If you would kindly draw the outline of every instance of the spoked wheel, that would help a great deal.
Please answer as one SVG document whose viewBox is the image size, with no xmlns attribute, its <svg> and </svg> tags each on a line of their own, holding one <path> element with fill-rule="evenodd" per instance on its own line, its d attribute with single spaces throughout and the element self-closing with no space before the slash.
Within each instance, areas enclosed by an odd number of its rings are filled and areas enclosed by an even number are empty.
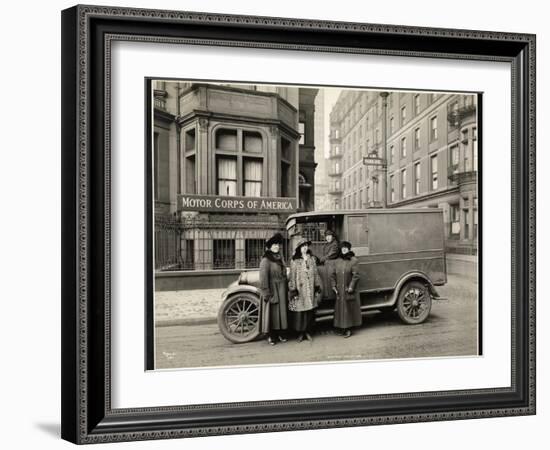
<svg viewBox="0 0 550 450">
<path fill-rule="evenodd" d="M 427 285 L 417 281 L 413 281 L 406 284 L 401 291 L 397 303 L 397 311 L 400 318 L 405 324 L 419 324 L 425 321 L 430 314 L 432 302 L 431 296 Z"/>
<path fill-rule="evenodd" d="M 246 293 L 240 293 L 232 296 L 225 300 L 218 313 L 218 325 L 221 332 L 225 338 L 234 343 L 243 343 L 253 341 L 260 333 L 261 313 L 260 302 L 259 298 L 252 294 Z"/>
</svg>

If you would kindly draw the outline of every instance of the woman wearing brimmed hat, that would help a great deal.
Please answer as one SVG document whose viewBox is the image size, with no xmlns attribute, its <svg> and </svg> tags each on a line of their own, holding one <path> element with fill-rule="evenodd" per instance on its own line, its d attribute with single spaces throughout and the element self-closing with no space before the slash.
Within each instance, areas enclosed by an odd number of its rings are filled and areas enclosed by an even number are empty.
<svg viewBox="0 0 550 450">
<path fill-rule="evenodd" d="M 283 236 L 279 232 L 266 241 L 266 250 L 260 263 L 260 290 L 265 304 L 269 306 L 263 315 L 264 319 L 262 323 L 262 331 L 268 334 L 268 344 L 275 345 L 277 341 L 284 342 L 287 340 L 284 336 L 284 332 L 288 329 L 287 306 L 287 301 L 288 283 L 285 265 L 282 257 L 280 251 L 283 241 Z"/>
<path fill-rule="evenodd" d="M 298 333 L 298 342 L 300 342 L 305 338 L 310 341 L 312 340 L 311 334 L 311 327 L 314 321 L 314 310 L 318 305 L 317 300 L 321 291 L 321 282 L 316 262 L 309 249 L 312 242 L 302 238 L 297 244 L 294 255 L 291 261 L 289 287 L 290 292 L 289 307 L 289 318 L 291 328 Z"/>
<path fill-rule="evenodd" d="M 343 240 L 340 244 L 340 257 L 336 259 L 331 273 L 332 287 L 336 295 L 334 319 L 334 327 L 338 329 L 338 333 L 346 337 L 351 337 L 351 328 L 362 325 L 362 320 L 360 300 L 355 292 L 355 288 L 359 280 L 358 265 L 358 261 L 351 249 L 351 243 Z"/>
</svg>

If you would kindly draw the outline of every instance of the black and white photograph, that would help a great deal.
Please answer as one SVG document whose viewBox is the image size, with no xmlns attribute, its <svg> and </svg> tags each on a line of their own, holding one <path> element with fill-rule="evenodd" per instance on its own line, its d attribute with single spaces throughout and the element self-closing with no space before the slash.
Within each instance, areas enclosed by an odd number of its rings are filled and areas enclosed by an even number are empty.
<svg viewBox="0 0 550 450">
<path fill-rule="evenodd" d="M 480 357 L 483 353 L 481 280 L 479 271 L 481 254 L 481 94 L 476 92 L 423 91 L 362 87 L 271 84 L 245 82 L 148 78 L 144 95 L 148 119 L 147 188 L 152 205 L 146 217 L 148 233 L 147 358 L 147 370 L 363 361 L 387 359 Z"/>
</svg>

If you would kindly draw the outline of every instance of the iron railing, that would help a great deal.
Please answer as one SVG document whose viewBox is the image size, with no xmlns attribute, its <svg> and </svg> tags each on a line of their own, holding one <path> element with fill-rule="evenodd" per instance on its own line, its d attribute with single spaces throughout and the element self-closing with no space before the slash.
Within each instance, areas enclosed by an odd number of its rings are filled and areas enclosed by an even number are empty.
<svg viewBox="0 0 550 450">
<path fill-rule="evenodd" d="M 180 228 L 180 222 L 171 216 L 155 215 L 154 242 L 155 270 L 176 270 L 181 262 L 181 251 Z"/>
<path fill-rule="evenodd" d="M 180 219 L 176 217 L 156 214 L 155 218 L 154 243 L 155 267 L 156 271 L 168 271 L 195 270 L 202 271 L 228 269 L 251 269 L 258 268 L 262 257 L 265 251 L 265 241 L 276 232 L 282 233 L 284 240 L 281 252 L 286 261 L 292 256 L 289 252 L 289 241 L 286 235 L 286 230 L 276 223 L 270 224 L 255 220 L 249 217 L 239 221 L 217 220 L 212 220 L 195 218 L 189 219 Z"/>
</svg>

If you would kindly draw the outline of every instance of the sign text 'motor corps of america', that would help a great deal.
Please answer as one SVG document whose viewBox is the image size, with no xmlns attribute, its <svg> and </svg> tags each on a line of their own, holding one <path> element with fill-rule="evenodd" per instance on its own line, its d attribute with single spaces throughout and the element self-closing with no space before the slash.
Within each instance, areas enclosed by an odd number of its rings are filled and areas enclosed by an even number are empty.
<svg viewBox="0 0 550 450">
<path fill-rule="evenodd" d="M 178 209 L 184 211 L 215 211 L 238 212 L 258 212 L 289 213 L 296 212 L 297 208 L 297 202 L 295 198 L 265 197 L 245 197 L 211 196 L 182 194 L 178 196 Z"/>
</svg>

